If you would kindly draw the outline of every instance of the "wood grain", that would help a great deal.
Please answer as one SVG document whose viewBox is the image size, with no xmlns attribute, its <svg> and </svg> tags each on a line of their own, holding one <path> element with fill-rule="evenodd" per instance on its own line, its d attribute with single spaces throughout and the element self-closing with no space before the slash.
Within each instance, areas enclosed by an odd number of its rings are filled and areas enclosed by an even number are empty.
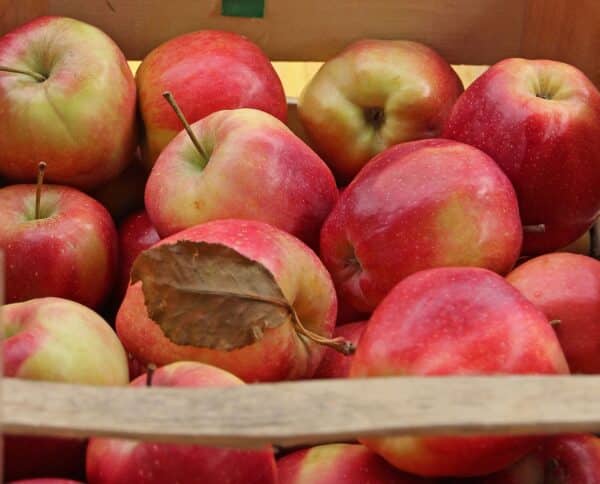
<svg viewBox="0 0 600 484">
<path fill-rule="evenodd" d="M 97 25 L 114 38 L 129 58 L 142 58 L 152 49 L 164 41 L 183 33 L 206 28 L 232 30 L 248 36 L 262 46 L 273 60 L 322 60 L 330 57 L 352 41 L 365 37 L 407 39 L 422 41 L 437 49 L 453 63 L 488 64 L 519 52 L 524 10 L 522 0 L 368 0 L 274 0 L 266 2 L 264 19 L 221 16 L 221 0 L 111 0 L 112 10 L 106 0 L 2 0 L 13 10 L 26 12 L 30 9 L 49 14 L 71 16 Z M 16 25 L 19 15 L 12 13 L 8 16 L 16 22 L 6 21 L 0 25 L 3 31 Z M 29 4 L 28 8 L 20 7 L 21 3 Z"/>
<path fill-rule="evenodd" d="M 102 388 L 10 379 L 4 380 L 3 415 L 5 432 L 44 435 L 83 436 L 99 435 L 160 441 L 173 441 L 225 446 L 254 447 L 270 442 L 285 445 L 342 441 L 360 436 L 374 436 L 408 434 L 454 434 L 600 432 L 600 377 L 580 376 L 528 376 L 524 377 L 378 378 L 366 380 L 328 380 L 250 385 L 226 389 Z"/>
<path fill-rule="evenodd" d="M 523 26 L 521 56 L 535 58 L 547 58 L 563 61 L 575 65 L 585 72 L 596 84 L 600 86 L 600 2 L 596 0 L 529 0 Z"/>
</svg>

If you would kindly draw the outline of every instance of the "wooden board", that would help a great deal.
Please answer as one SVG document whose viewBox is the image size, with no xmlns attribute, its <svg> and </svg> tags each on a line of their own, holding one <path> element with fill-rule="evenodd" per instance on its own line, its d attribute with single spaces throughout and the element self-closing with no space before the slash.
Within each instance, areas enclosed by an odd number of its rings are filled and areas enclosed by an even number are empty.
<svg viewBox="0 0 600 484">
<path fill-rule="evenodd" d="M 142 58 L 153 48 L 178 34 L 206 28 L 232 30 L 248 36 L 262 46 L 273 60 L 324 60 L 354 40 L 367 37 L 421 40 L 437 49 L 453 63 L 488 64 L 519 52 L 524 15 L 523 0 L 323 0 L 266 0 L 264 18 L 222 17 L 220 0 L 67 0 L 0 0 L 0 34 L 25 20 L 41 13 L 76 17 L 100 27 L 115 39 L 129 58 Z"/>
<path fill-rule="evenodd" d="M 4 432 L 9 433 L 73 436 L 111 435 L 116 437 L 242 447 L 254 447 L 269 443 L 288 445 L 342 441 L 360 436 L 458 434 L 594 432 L 600 432 L 600 377 L 578 376 L 521 377 L 379 378 L 364 380 L 328 380 L 247 385 L 242 387 L 219 389 L 191 389 L 95 387 L 5 379 L 3 397 Z"/>
</svg>

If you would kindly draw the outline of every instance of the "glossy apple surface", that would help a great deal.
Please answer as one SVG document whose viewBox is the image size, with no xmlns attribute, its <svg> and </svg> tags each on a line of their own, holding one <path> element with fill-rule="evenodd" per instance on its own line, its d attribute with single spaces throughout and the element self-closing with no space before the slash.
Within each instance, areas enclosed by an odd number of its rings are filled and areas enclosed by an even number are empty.
<svg viewBox="0 0 600 484">
<path fill-rule="evenodd" d="M 247 450 L 164 443 L 144 442 L 129 440 L 95 438 L 90 441 L 87 453 L 87 475 L 89 484 L 142 484 L 164 484 L 170 482 L 179 482 L 189 484 L 227 483 L 232 484 L 277 484 L 276 466 L 271 446 L 261 450 Z M 152 379 L 152 385 L 158 387 L 229 387 L 243 385 L 242 381 L 227 372 L 211 366 L 192 362 L 178 362 L 156 369 Z M 144 387 L 146 383 L 146 375 L 141 375 L 130 384 L 134 387 Z"/>
<path fill-rule="evenodd" d="M 190 33 L 171 39 L 150 52 L 143 61 L 136 73 L 140 109 L 145 127 L 145 139 L 143 144 L 144 160 L 147 167 L 151 167 L 162 150 L 182 129 L 181 123 L 162 96 L 164 91 L 171 91 L 188 121 L 192 123 L 201 119 L 214 112 L 225 109 L 252 108 L 267 112 L 285 122 L 287 115 L 287 105 L 281 82 L 269 60 L 260 48 L 248 39 L 233 32 L 207 30 Z"/>
<path fill-rule="evenodd" d="M 516 195 L 509 181 L 492 159 L 480 151 L 465 144 L 439 139 L 399 144 L 383 152 L 370 161 L 344 192 L 322 228 L 320 246 L 322 259 L 329 270 L 342 300 L 352 304 L 358 311 L 371 312 L 394 285 L 405 277 L 420 270 L 443 266 L 479 266 L 504 274 L 509 272 L 519 256 L 522 235 Z"/>
<path fill-rule="evenodd" d="M 5 253 L 6 267 L 6 301 L 10 303 L 41 297 L 54 296 L 73 300 L 93 308 L 99 307 L 108 295 L 116 276 L 118 250 L 117 232 L 112 219 L 104 207 L 92 198 L 73 188 L 55 185 L 45 185 L 42 190 L 39 219 L 35 219 L 35 185 L 13 185 L 0 189 L 0 212 L 2 216 L 0 227 L 0 249 Z"/>
<path fill-rule="evenodd" d="M 431 481 L 403 473 L 392 467 L 380 457 L 362 445 L 354 444 L 331 444 L 317 446 L 293 452 L 278 460 L 277 464 L 279 476 L 279 484 L 365 484 L 369 483 L 378 484 L 427 484 Z"/>
<path fill-rule="evenodd" d="M 309 378 L 313 375 L 323 356 L 324 348 L 298 335 L 291 321 L 273 329 L 266 329 L 261 341 L 230 351 L 176 344 L 167 337 L 156 323 L 149 318 L 140 281 L 129 287 L 118 313 L 116 322 L 117 332 L 127 350 L 142 364 L 153 363 L 159 366 L 178 361 L 197 361 L 210 364 L 227 370 L 247 382 Z M 253 260 L 260 262 L 271 272 L 286 298 L 291 304 L 305 327 L 325 337 L 330 337 L 333 333 L 337 306 L 335 292 L 329 275 L 317 256 L 305 245 L 294 237 L 265 223 L 231 219 L 212 222 L 191 228 L 160 241 L 157 245 L 172 244 L 182 240 L 222 244 Z"/>
<path fill-rule="evenodd" d="M 241 109 L 216 112 L 191 126 L 209 159 L 204 159 L 183 130 L 165 149 L 156 162 L 146 185 L 145 204 L 149 217 L 162 238 L 181 230 L 216 219 L 233 218 L 263 221 L 291 233 L 313 246 L 317 244 L 320 227 L 337 200 L 338 194 L 333 175 L 323 161 L 279 120 L 259 110 Z"/>
<path fill-rule="evenodd" d="M 300 119 L 316 150 L 331 167 L 341 183 L 349 182 L 373 156 L 395 144 L 408 141 L 439 136 L 453 104 L 463 89 L 460 79 L 445 60 L 429 47 L 415 42 L 392 40 L 361 40 L 352 44 L 325 63 L 301 93 L 298 105 Z"/>
<path fill-rule="evenodd" d="M 443 136 L 473 145 L 490 155 L 509 177 L 517 193 L 523 225 L 545 224 L 545 232 L 527 232 L 524 238 L 524 252 L 532 256 L 561 248 L 576 240 L 590 227 L 600 210 L 600 94 L 591 81 L 578 69 L 568 64 L 547 60 L 530 60 L 513 58 L 504 60 L 492 66 L 470 86 L 457 101 L 448 120 Z"/>
<path fill-rule="evenodd" d="M 137 143 L 135 123 L 136 93 L 134 78 L 123 54 L 115 43 L 104 33 L 95 27 L 74 19 L 62 17 L 40 17 L 0 37 L 0 65 L 13 69 L 28 71 L 34 75 L 0 70 L 0 173 L 13 181 L 32 182 L 36 177 L 38 162 L 45 161 L 48 165 L 46 178 L 49 182 L 76 186 L 82 188 L 93 188 L 118 175 L 132 158 Z"/>
<path fill-rule="evenodd" d="M 488 270 L 479 268 L 438 268 L 419 272 L 406 278 L 395 287 L 375 310 L 360 340 L 350 371 L 350 377 L 515 374 L 566 374 L 569 370 L 557 338 L 543 313 L 500 276 Z M 488 474 L 512 464 L 533 449 L 540 440 L 537 436 L 481 436 L 468 437 L 450 436 L 423 437 L 409 436 L 359 439 L 368 447 L 402 470 L 424 476 L 451 476 L 462 477 Z"/>
</svg>

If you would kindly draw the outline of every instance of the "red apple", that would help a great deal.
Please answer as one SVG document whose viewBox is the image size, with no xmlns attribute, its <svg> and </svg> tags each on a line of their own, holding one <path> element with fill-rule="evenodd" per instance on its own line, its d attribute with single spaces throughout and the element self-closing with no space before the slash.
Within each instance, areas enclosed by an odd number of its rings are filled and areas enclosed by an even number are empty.
<svg viewBox="0 0 600 484">
<path fill-rule="evenodd" d="M 110 180 L 90 193 L 92 197 L 105 206 L 113 218 L 118 221 L 131 214 L 136 211 L 144 208 L 144 192 L 148 174 L 141 164 L 140 160 L 136 159 L 118 176 Z"/>
<path fill-rule="evenodd" d="M 547 252 L 563 247 L 576 240 L 590 227 L 600 210 L 600 94 L 594 85 L 581 71 L 567 64 L 548 60 L 506 59 L 491 67 L 468 88 L 455 104 L 444 132 L 445 137 L 468 143 L 484 151 L 494 159 L 508 176 L 516 189 L 523 226 L 544 224 L 545 232 L 526 232 L 524 239 L 524 252 L 531 255 Z"/>
<path fill-rule="evenodd" d="M 526 457 L 517 463 L 505 470 L 471 484 L 600 484 L 600 439 L 592 435 L 580 434 L 578 435 L 562 435 L 549 438 L 544 444 L 540 450 Z"/>
<path fill-rule="evenodd" d="M 14 185 L 0 189 L 0 212 L 2 216 L 0 227 L 0 250 L 4 251 L 6 260 L 6 301 L 10 303 L 40 297 L 55 296 L 73 300 L 94 308 L 99 307 L 110 291 L 115 277 L 117 258 L 117 232 L 110 215 L 103 206 L 87 195 L 73 188 L 55 185 L 45 185 L 42 190 L 39 217 L 35 217 L 36 185 Z"/>
<path fill-rule="evenodd" d="M 187 133 L 183 131 L 170 143 L 157 160 L 146 185 L 145 201 L 148 215 L 162 238 L 195 225 L 217 219 L 234 218 L 263 221 L 289 232 L 310 244 L 317 244 L 320 227 L 337 200 L 338 194 L 333 175 L 321 159 L 280 121 L 267 113 L 252 108 L 214 112 L 191 127 L 208 158 L 204 158 L 194 146 Z"/>
<path fill-rule="evenodd" d="M 130 285 L 117 315 L 116 324 L 118 334 L 128 351 L 142 364 L 153 363 L 160 366 L 177 361 L 199 361 L 225 369 L 247 382 L 310 378 L 322 359 L 324 348 L 299 335 L 291 319 L 276 328 L 266 329 L 258 337 L 254 343 L 228 350 L 178 343 L 171 340 L 148 314 L 147 301 L 140 281 Z M 221 220 L 197 226 L 162 240 L 150 250 L 158 248 L 166 244 L 176 248 L 179 241 L 189 241 L 223 245 L 252 260 L 260 263 L 271 273 L 303 325 L 313 332 L 329 338 L 334 328 L 336 313 L 336 296 L 329 275 L 316 255 L 296 238 L 265 223 L 239 220 Z M 238 316 L 237 309 L 229 303 L 223 303 L 220 311 L 241 326 L 245 316 Z M 160 273 L 168 269 L 174 263 L 170 259 L 162 265 L 158 262 L 153 271 Z M 178 304 L 166 313 L 181 312 Z M 183 260 L 180 265 L 184 267 L 189 263 Z M 234 272 L 230 279 L 237 279 Z"/>
<path fill-rule="evenodd" d="M 28 479 L 16 481 L 12 481 L 8 484 L 84 484 L 80 481 L 76 481 L 67 479 L 49 478 L 39 478 L 35 479 Z"/>
<path fill-rule="evenodd" d="M 97 186 L 118 175 L 132 158 L 136 143 L 135 115 L 136 105 L 135 81 L 123 54 L 115 43 L 104 33 L 95 27 L 74 19 L 61 17 L 39 17 L 0 38 L 0 135 L 0 174 L 14 181 L 29 182 L 35 180 L 38 162 L 45 161 L 49 167 L 47 179 L 51 182 L 89 188 Z"/>
<path fill-rule="evenodd" d="M 377 455 L 362 445 L 352 444 L 331 444 L 317 446 L 291 453 L 280 459 L 277 463 L 280 484 L 425 484 L 431 481 L 405 474 L 392 467 Z"/>
<path fill-rule="evenodd" d="M 430 48 L 415 42 L 392 40 L 361 40 L 350 45 L 340 53 L 325 63 L 301 93 L 298 106 L 300 120 L 317 151 L 331 167 L 341 182 L 349 182 L 373 156 L 391 146 L 402 142 L 439 136 L 451 108 L 463 89 L 460 79 L 445 60 Z"/>
<path fill-rule="evenodd" d="M 348 376 L 352 360 L 352 356 L 344 355 L 332 348 L 327 348 L 322 359 L 320 364 L 315 373 L 314 378 L 344 378 Z M 342 337 L 346 340 L 358 345 L 361 336 L 366 326 L 367 321 L 359 321 L 334 328 L 334 336 Z"/>
<path fill-rule="evenodd" d="M 565 253 L 552 253 L 531 259 L 518 267 L 507 276 L 507 281 L 512 284 L 544 313 L 549 321 L 553 321 L 555 330 L 572 373 L 600 373 L 600 261 L 584 255 Z"/>
<path fill-rule="evenodd" d="M 510 182 L 493 161 L 481 151 L 461 143 L 438 139 L 418 141 L 397 145 L 380 154 L 370 161 L 344 192 L 323 226 L 321 233 L 321 256 L 330 272 L 342 299 L 353 305 L 356 310 L 368 312 L 374 309 L 392 287 L 403 278 L 417 271 L 442 266 L 479 266 L 504 274 L 510 271 L 519 255 L 522 235 L 516 196 Z"/>
<path fill-rule="evenodd" d="M 118 300 L 122 300 L 124 296 L 130 281 L 130 272 L 134 261 L 141 252 L 157 243 L 160 239 L 145 211 L 140 211 L 131 215 L 123 221 L 119 228 L 119 243 L 120 271 L 117 295 Z"/>
<path fill-rule="evenodd" d="M 556 336 L 543 313 L 500 276 L 488 270 L 479 268 L 438 268 L 419 272 L 410 276 L 395 286 L 374 312 L 362 336 L 350 370 L 351 377 L 430 375 L 534 374 L 568 374 L 568 367 Z M 512 464 L 534 448 L 540 439 L 534 436 L 481 436 L 468 437 L 450 436 L 423 437 L 407 436 L 359 439 L 366 445 L 401 470 L 425 476 L 471 476 L 488 474 Z"/>
<path fill-rule="evenodd" d="M 40 298 L 21 303 L 8 304 L 2 308 L 3 316 L 0 320 L 0 336 L 4 337 L 3 362 L 5 376 L 27 379 L 99 385 L 124 385 L 128 383 L 128 372 L 125 352 L 115 333 L 105 321 L 90 309 L 75 302 L 57 298 Z M 21 436 L 5 436 L 4 477 L 9 480 L 14 479 L 47 476 L 82 478 L 84 472 L 85 440 Z"/>
<path fill-rule="evenodd" d="M 87 475 L 89 484 L 134 484 L 138 483 L 151 484 L 179 483 L 194 484 L 224 483 L 233 484 L 277 484 L 276 466 L 271 446 L 262 450 L 243 450 L 200 446 L 112 439 L 95 438 L 90 441 L 87 453 Z M 242 381 L 227 372 L 211 366 L 192 362 L 180 362 L 171 364 L 156 370 L 152 378 L 152 385 L 160 387 L 228 387 L 243 385 Z M 143 375 L 134 380 L 130 385 L 143 388 L 146 384 L 147 378 Z"/>
<path fill-rule="evenodd" d="M 145 125 L 146 135 L 143 146 L 144 160 L 149 169 L 163 149 L 182 127 L 171 108 L 162 97 L 163 92 L 172 91 L 189 123 L 197 121 L 216 111 L 246 107 L 263 110 L 285 122 L 287 114 L 287 104 L 281 82 L 269 60 L 259 47 L 246 38 L 231 32 L 208 30 L 190 33 L 172 39 L 161 45 L 148 54 L 137 71 L 136 76 L 141 114 Z"/>
</svg>

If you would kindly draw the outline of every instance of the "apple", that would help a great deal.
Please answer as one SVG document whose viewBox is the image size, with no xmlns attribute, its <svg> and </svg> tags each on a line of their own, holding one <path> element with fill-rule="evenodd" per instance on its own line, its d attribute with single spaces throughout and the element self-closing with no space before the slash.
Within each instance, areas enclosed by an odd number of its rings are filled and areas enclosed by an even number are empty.
<svg viewBox="0 0 600 484">
<path fill-rule="evenodd" d="M 119 221 L 136 211 L 144 208 L 144 192 L 148 174 L 139 160 L 135 159 L 119 176 L 110 180 L 90 193 L 90 195 L 104 205 L 115 220 Z"/>
<path fill-rule="evenodd" d="M 7 484 L 84 484 L 80 481 L 76 481 L 67 479 L 51 478 L 39 478 L 35 479 L 28 479 L 16 481 L 13 481 Z"/>
<path fill-rule="evenodd" d="M 0 174 L 13 181 L 30 182 L 35 179 L 38 161 L 46 161 L 49 167 L 47 178 L 50 182 L 91 189 L 118 175 L 132 158 L 137 143 L 135 122 L 136 112 L 136 92 L 134 78 L 123 54 L 115 43 L 98 28 L 74 19 L 62 17 L 40 17 L 0 37 L 0 170 Z"/>
<path fill-rule="evenodd" d="M 279 120 L 265 112 L 253 109 L 237 109 L 216 112 L 193 124 L 191 128 L 206 155 L 198 151 L 186 132 L 182 131 L 165 149 L 157 160 L 146 185 L 145 202 L 147 213 L 162 238 L 192 226 L 217 219 L 234 218 L 264 221 L 293 234 L 310 244 L 317 245 L 320 227 L 338 199 L 338 193 L 333 176 L 323 161 Z"/>
<path fill-rule="evenodd" d="M 0 334 L 3 338 L 3 363 L 5 376 L 25 379 L 99 385 L 126 385 L 129 379 L 125 352 L 115 333 L 103 319 L 90 309 L 73 301 L 57 298 L 41 298 L 3 306 L 0 322 Z M 7 480 L 46 476 L 83 478 L 86 440 L 22 436 L 5 436 L 4 472 Z"/>
<path fill-rule="evenodd" d="M 187 334 L 174 342 L 149 315 L 147 298 L 142 287 L 142 282 L 138 281 L 129 286 L 116 318 L 117 332 L 125 347 L 140 364 L 152 363 L 161 366 L 178 361 L 197 361 L 223 368 L 247 382 L 311 378 L 323 357 L 324 347 L 309 340 L 287 316 L 285 323 L 259 332 L 253 343 L 234 347 L 212 346 L 193 342 Z M 142 252 L 141 256 L 161 248 L 177 250 L 182 240 L 197 244 L 218 244 L 264 266 L 270 273 L 304 327 L 323 338 L 329 338 L 333 332 L 336 315 L 336 296 L 329 274 L 315 254 L 296 238 L 270 225 L 261 222 L 231 219 L 211 222 L 193 227 L 162 240 L 152 248 Z M 231 323 L 232 331 L 244 331 L 243 325 L 246 318 L 231 301 L 227 300 L 218 307 L 203 311 L 215 318 L 215 310 L 220 313 L 223 323 L 213 331 L 226 331 Z M 193 262 L 186 259 L 178 260 L 174 257 L 163 262 L 157 261 L 151 271 L 160 275 L 176 266 L 182 270 Z M 162 310 L 168 316 L 175 317 L 181 313 L 198 314 L 188 307 L 182 312 L 180 303 L 176 302 L 171 307 Z M 187 274 L 181 285 L 193 287 L 197 281 L 192 273 L 189 280 Z M 203 330 L 194 321 L 189 331 L 203 334 Z M 158 296 L 168 296 L 174 289 L 166 287 Z M 229 271 L 231 280 L 240 279 L 235 271 Z M 217 264 L 222 274 L 226 270 Z"/>
<path fill-rule="evenodd" d="M 411 275 L 395 286 L 373 313 L 361 338 L 350 368 L 350 377 L 513 374 L 567 374 L 569 370 L 557 338 L 543 313 L 500 276 L 486 269 L 453 267 L 426 270 Z M 534 448 L 541 440 L 536 436 L 448 436 L 420 437 L 407 435 L 395 437 L 378 437 L 358 439 L 400 470 L 424 476 L 449 476 L 462 477 L 489 474 L 514 463 Z"/>
<path fill-rule="evenodd" d="M 393 40 L 361 40 L 350 45 L 323 65 L 301 93 L 298 104 L 298 114 L 310 140 L 317 151 L 330 166 L 342 184 L 351 180 L 374 155 L 398 143 L 439 136 L 453 104 L 463 90 L 461 81 L 450 65 L 431 48 L 416 42 Z"/>
<path fill-rule="evenodd" d="M 166 443 L 161 443 L 101 438 L 92 438 L 88 448 L 86 465 L 89 484 L 115 484 L 128 483 L 163 484 L 169 482 L 208 484 L 208 483 L 249 484 L 277 484 L 277 477 L 275 460 L 271 446 L 258 450 L 247 450 Z M 152 386 L 165 387 L 229 387 L 244 385 L 242 381 L 226 371 L 204 364 L 192 362 L 178 362 L 157 369 L 151 379 Z M 141 375 L 130 384 L 134 387 L 144 387 L 148 382 L 147 376 Z"/>
<path fill-rule="evenodd" d="M 157 243 L 160 239 L 146 212 L 142 210 L 131 215 L 123 221 L 118 230 L 119 240 L 120 272 L 117 293 L 117 299 L 121 301 L 124 296 L 130 281 L 130 272 L 134 261 L 141 252 Z"/>
<path fill-rule="evenodd" d="M 600 373 L 600 261 L 584 255 L 568 253 L 551 253 L 531 259 L 518 267 L 507 276 L 507 280 L 544 313 L 549 321 L 554 321 L 553 325 L 572 373 Z"/>
<path fill-rule="evenodd" d="M 73 300 L 93 308 L 99 307 L 111 289 L 116 270 L 118 251 L 117 232 L 109 213 L 97 201 L 74 188 L 56 185 L 46 185 L 41 188 L 39 210 L 36 216 L 36 185 L 11 185 L 0 190 L 0 211 L 3 215 L 3 222 L 0 226 L 0 250 L 4 251 L 6 262 L 6 301 L 10 303 L 46 296 L 55 296 Z"/>
<path fill-rule="evenodd" d="M 246 38 L 231 32 L 206 30 L 189 33 L 172 39 L 156 48 L 146 56 L 136 73 L 136 80 L 139 96 L 139 105 L 145 128 L 145 138 L 142 147 L 146 166 L 150 169 L 161 152 L 182 128 L 179 120 L 162 97 L 163 92 L 171 91 L 179 103 L 186 118 L 192 123 L 201 119 L 214 112 L 225 109 L 254 108 L 267 112 L 285 122 L 287 115 L 287 105 L 282 84 L 268 58 L 258 46 Z"/>
<path fill-rule="evenodd" d="M 320 243 L 321 256 L 335 283 L 341 300 L 346 301 L 359 311 L 370 312 L 401 279 L 417 271 L 442 266 L 479 266 L 504 274 L 509 272 L 519 256 L 522 238 L 522 232 L 515 193 L 509 181 L 491 158 L 473 147 L 452 141 L 437 139 L 403 143 L 390 148 L 373 158 L 345 190 L 322 227 Z"/>
<path fill-rule="evenodd" d="M 322 359 L 320 364 L 315 373 L 314 378 L 344 378 L 348 376 L 352 360 L 352 356 L 348 356 L 344 355 L 332 348 L 327 348 Z M 334 332 L 334 336 L 342 337 L 346 340 L 358 345 L 361 336 L 366 326 L 367 321 L 359 321 L 357 322 L 349 323 L 335 328 Z"/>
<path fill-rule="evenodd" d="M 600 438 L 589 434 L 575 434 L 571 435 L 560 435 L 548 438 L 544 443 L 541 449 L 531 454 L 507 469 L 472 484 L 596 484 L 600 482 Z"/>
<path fill-rule="evenodd" d="M 524 254 L 533 255 L 548 252 L 565 246 L 576 240 L 590 227 L 600 211 L 600 94 L 592 82 L 578 69 L 568 64 L 549 60 L 531 60 L 510 58 L 493 65 L 468 88 L 456 103 L 444 129 L 443 136 L 473 145 L 490 155 L 506 173 L 516 189 L 523 226 L 543 226 L 545 230 L 525 232 L 523 246 Z"/>
<path fill-rule="evenodd" d="M 388 464 L 384 460 L 364 446 L 357 444 L 331 444 L 317 446 L 293 452 L 278 460 L 277 465 L 279 476 L 279 484 L 363 484 L 367 483 L 380 484 L 425 484 L 431 481 L 402 473 Z"/>
</svg>

